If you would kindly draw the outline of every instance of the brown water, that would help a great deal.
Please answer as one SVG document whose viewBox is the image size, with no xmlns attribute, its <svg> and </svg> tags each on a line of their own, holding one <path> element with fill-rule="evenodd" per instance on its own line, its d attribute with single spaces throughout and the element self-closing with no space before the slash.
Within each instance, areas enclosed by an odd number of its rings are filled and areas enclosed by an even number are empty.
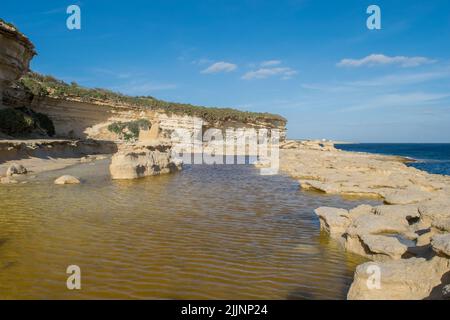
<svg viewBox="0 0 450 320">
<path fill-rule="evenodd" d="M 313 212 L 316 207 L 323 206 L 353 207 L 360 203 L 353 201 L 345 201 L 340 198 L 300 192 L 296 182 L 285 176 L 260 176 L 258 170 L 250 166 L 186 166 L 181 173 L 126 182 L 109 180 L 107 160 L 42 175 L 26 184 L 0 187 L 0 298 L 7 299 L 23 298 L 52 299 L 96 298 L 195 299 L 344 299 L 356 265 L 362 262 L 361 258 L 344 252 L 341 247 L 319 231 L 319 223 Z M 82 290 L 69 291 L 66 287 L 66 267 L 74 264 L 80 266 L 82 274 Z M 57 186 L 52 184 L 52 179 L 66 173 L 77 175 L 85 181 L 81 186 Z"/>
</svg>

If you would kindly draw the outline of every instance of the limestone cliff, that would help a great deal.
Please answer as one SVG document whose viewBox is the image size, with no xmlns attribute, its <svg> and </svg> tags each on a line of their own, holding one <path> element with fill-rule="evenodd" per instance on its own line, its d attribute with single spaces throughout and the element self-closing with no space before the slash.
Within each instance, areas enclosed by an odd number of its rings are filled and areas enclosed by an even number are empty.
<svg viewBox="0 0 450 320">
<path fill-rule="evenodd" d="M 93 90 L 67 85 L 59 86 L 57 90 L 47 88 L 43 81 L 39 81 L 39 89 L 35 88 L 36 82 L 30 83 L 30 78 L 25 78 L 25 81 L 18 82 L 8 88 L 4 97 L 4 103 L 12 107 L 28 107 L 35 111 L 48 115 L 53 122 L 55 127 L 56 137 L 84 139 L 88 138 L 104 140 L 118 140 L 118 135 L 109 129 L 110 125 L 119 122 L 125 123 L 145 119 L 152 123 L 159 123 L 160 129 L 166 136 L 176 129 L 186 129 L 192 136 L 199 125 L 205 130 L 209 128 L 216 128 L 220 129 L 231 128 L 279 129 L 283 141 L 286 134 L 285 126 L 286 122 L 282 117 L 275 115 L 252 113 L 229 109 L 206 108 L 187 105 L 173 104 L 149 98 L 134 98 L 104 91 L 112 96 L 101 93 L 101 98 L 93 98 L 89 96 L 94 94 Z M 69 94 L 54 94 L 58 90 L 67 90 Z M 71 90 L 75 91 L 74 95 Z"/>
<path fill-rule="evenodd" d="M 5 23 L 4 21 L 0 19 L 0 95 L 6 87 L 10 84 L 10 82 L 18 79 L 28 71 L 30 61 L 35 54 L 34 46 L 29 40 L 29 39 L 19 32 L 13 25 Z"/>
<path fill-rule="evenodd" d="M 150 123 L 158 123 L 162 134 L 167 136 L 175 129 L 186 129 L 189 135 L 193 135 L 195 126 L 202 121 L 202 130 L 212 127 L 222 129 L 231 127 L 236 128 L 275 128 L 281 130 L 281 138 L 284 139 L 286 119 L 278 115 L 263 113 L 245 112 L 228 108 L 210 108 L 186 104 L 165 102 L 151 97 L 132 97 L 102 89 L 90 89 L 79 86 L 75 83 L 67 84 L 50 76 L 43 76 L 32 72 L 27 74 L 30 60 L 36 54 L 32 43 L 13 26 L 0 20 L 0 105 L 24 111 L 28 114 L 46 114 L 53 123 L 50 130 L 43 130 L 55 134 L 56 138 L 92 139 L 113 141 L 120 139 L 120 134 L 111 130 L 111 125 L 118 123 L 126 123 L 143 119 Z M 32 127 L 40 127 L 38 120 Z M 32 121 L 27 118 L 25 122 Z"/>
</svg>

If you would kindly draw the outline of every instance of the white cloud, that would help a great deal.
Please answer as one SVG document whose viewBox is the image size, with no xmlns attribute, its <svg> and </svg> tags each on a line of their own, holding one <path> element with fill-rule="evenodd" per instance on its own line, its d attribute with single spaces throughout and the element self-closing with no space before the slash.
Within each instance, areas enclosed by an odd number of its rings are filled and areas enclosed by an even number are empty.
<svg viewBox="0 0 450 320">
<path fill-rule="evenodd" d="M 446 69 L 440 71 L 436 71 L 413 73 L 402 73 L 391 74 L 384 76 L 367 79 L 343 82 L 335 82 L 322 84 L 314 83 L 305 83 L 301 85 L 302 88 L 308 90 L 325 92 L 329 93 L 344 92 L 351 92 L 364 90 L 370 87 L 375 87 L 379 88 L 383 87 L 391 90 L 394 88 L 399 88 L 417 84 L 425 83 L 441 79 L 450 79 L 450 70 Z"/>
<path fill-rule="evenodd" d="M 140 81 L 133 81 L 126 84 L 114 87 L 111 89 L 130 95 L 149 95 L 155 91 L 172 90 L 178 87 L 176 84 L 166 83 L 160 83 Z"/>
<path fill-rule="evenodd" d="M 364 110 L 380 108 L 400 108 L 398 107 L 410 108 L 416 106 L 421 106 L 432 105 L 450 97 L 450 95 L 445 93 L 438 93 L 416 92 L 409 92 L 405 93 L 389 93 L 380 95 L 371 100 L 364 102 L 360 102 L 352 106 L 346 107 L 340 110 L 342 112 L 360 111 Z"/>
<path fill-rule="evenodd" d="M 200 58 L 202 59 L 199 59 L 192 61 L 192 64 L 201 66 L 202 65 L 210 64 L 214 62 L 213 61 L 209 59 L 204 58 Z"/>
<path fill-rule="evenodd" d="M 218 62 L 213 64 L 201 72 L 201 73 L 206 74 L 210 74 L 223 72 L 227 73 L 233 71 L 237 69 L 237 65 L 231 63 L 225 62 L 221 61 L 223 62 Z"/>
<path fill-rule="evenodd" d="M 261 63 L 261 67 L 270 67 L 282 64 L 280 60 L 267 60 L 269 61 L 264 61 Z"/>
<path fill-rule="evenodd" d="M 416 67 L 421 65 L 426 64 L 434 63 L 436 61 L 425 57 L 415 57 L 397 56 L 391 57 L 381 54 L 372 54 L 361 59 L 344 59 L 339 62 L 336 66 L 343 67 L 357 67 L 368 66 L 391 65 L 398 65 L 402 67 Z"/>
<path fill-rule="evenodd" d="M 242 76 L 242 79 L 246 80 L 259 79 L 263 79 L 268 78 L 274 76 L 281 76 L 282 79 L 286 80 L 292 78 L 296 73 L 297 75 L 297 71 L 287 67 L 278 67 L 274 68 L 261 68 L 257 70 L 247 72 L 247 73 Z"/>
<path fill-rule="evenodd" d="M 119 79 L 126 79 L 139 76 L 138 75 L 138 74 L 131 72 L 119 72 L 117 71 L 104 68 L 95 68 L 91 69 L 91 72 L 97 75 L 104 76 L 113 77 Z"/>
</svg>

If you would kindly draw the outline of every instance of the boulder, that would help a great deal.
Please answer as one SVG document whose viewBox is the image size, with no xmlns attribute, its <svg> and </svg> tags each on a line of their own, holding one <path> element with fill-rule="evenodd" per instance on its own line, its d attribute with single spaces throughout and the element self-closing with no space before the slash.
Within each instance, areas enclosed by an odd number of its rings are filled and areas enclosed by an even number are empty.
<svg viewBox="0 0 450 320">
<path fill-rule="evenodd" d="M 75 184 L 80 184 L 80 180 L 77 178 L 73 176 L 69 175 L 63 175 L 54 181 L 54 183 L 58 185 Z"/>
<path fill-rule="evenodd" d="M 361 240 L 370 252 L 371 254 L 376 255 L 375 260 L 385 260 L 380 256 L 386 256 L 386 258 L 395 259 L 401 259 L 403 255 L 407 252 L 408 246 L 400 242 L 396 237 L 381 235 L 377 235 L 365 234 L 360 237 Z"/>
<path fill-rule="evenodd" d="M 415 238 L 411 230 L 407 221 L 403 221 L 399 220 L 394 217 L 370 214 L 368 215 L 363 215 L 353 220 L 347 230 L 347 234 L 351 236 L 361 235 L 368 234 L 400 234 L 405 236 L 408 238 Z"/>
<path fill-rule="evenodd" d="M 435 227 L 440 230 L 450 232 L 450 198 L 445 195 L 442 195 L 426 201 L 420 204 L 418 208 L 422 220 L 427 223 L 431 226 Z"/>
<path fill-rule="evenodd" d="M 344 209 L 335 208 L 329 207 L 321 207 L 315 210 L 316 215 L 319 217 L 321 229 L 325 230 L 333 236 L 342 236 L 351 222 L 348 211 Z"/>
<path fill-rule="evenodd" d="M 430 244 L 432 239 L 435 234 L 436 236 L 436 230 L 434 229 L 429 229 L 430 231 L 420 234 L 418 238 L 417 237 L 416 245 L 419 246 L 426 246 Z"/>
<path fill-rule="evenodd" d="M 17 184 L 18 182 L 18 181 L 13 179 L 10 177 L 3 177 L 1 178 L 0 179 L 0 183 L 3 184 Z"/>
<path fill-rule="evenodd" d="M 432 296 L 435 288 L 441 286 L 442 282 L 442 278 L 450 269 L 449 260 L 439 257 L 435 257 L 430 260 L 419 258 L 414 258 L 388 261 L 380 263 L 369 262 L 358 266 L 355 272 L 354 280 L 346 297 L 351 300 L 413 300 L 431 298 L 437 298 Z M 440 293 L 438 298 L 442 298 L 442 293 Z"/>
<path fill-rule="evenodd" d="M 8 167 L 6 174 L 6 176 L 10 176 L 17 175 L 25 174 L 27 173 L 27 169 L 22 165 L 15 163 L 12 164 L 12 165 Z"/>
<path fill-rule="evenodd" d="M 418 235 L 413 232 L 406 220 L 402 221 L 395 217 L 375 215 L 376 214 L 362 215 L 353 220 L 348 227 L 344 236 L 345 240 L 345 248 L 349 251 L 369 258 L 378 261 L 384 261 L 388 259 L 400 259 L 404 253 L 408 250 L 408 246 L 398 240 L 403 238 L 405 242 L 409 240 L 413 246 L 415 244 L 411 241 L 416 239 Z"/>
<path fill-rule="evenodd" d="M 112 179 L 134 179 L 168 173 L 170 173 L 181 169 L 182 163 L 176 159 L 173 159 L 171 155 L 171 145 L 166 143 L 155 141 L 155 143 L 145 144 L 139 144 L 123 146 L 112 158 L 110 169 Z"/>
<path fill-rule="evenodd" d="M 440 255 L 446 256 L 446 257 L 450 258 L 450 233 L 446 233 L 448 234 L 438 234 L 433 236 L 431 242 L 432 247 L 435 252 Z"/>
</svg>

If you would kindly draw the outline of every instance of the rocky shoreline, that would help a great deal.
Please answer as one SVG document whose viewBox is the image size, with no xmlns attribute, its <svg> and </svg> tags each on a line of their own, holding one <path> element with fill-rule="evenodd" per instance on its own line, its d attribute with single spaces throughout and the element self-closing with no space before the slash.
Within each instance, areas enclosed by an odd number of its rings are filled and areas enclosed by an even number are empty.
<svg viewBox="0 0 450 320">
<path fill-rule="evenodd" d="M 351 210 L 323 207 L 315 211 L 320 221 L 321 228 L 343 244 L 343 249 L 366 257 L 373 261 L 359 266 L 355 272 L 354 281 L 348 293 L 348 299 L 449 299 L 450 284 L 450 177 L 430 174 L 405 165 L 402 158 L 361 153 L 348 152 L 335 149 L 333 143 L 317 141 L 287 141 L 280 152 L 280 164 L 281 170 L 298 180 L 303 190 L 310 190 L 349 197 L 377 198 L 383 201 L 383 205 L 377 206 L 361 205 Z"/>
<path fill-rule="evenodd" d="M 36 53 L 33 44 L 13 26 L 0 21 L 0 121 L 3 126 L 0 131 L 0 182 L 6 184 L 20 182 L 22 178 L 41 172 L 59 169 L 72 165 L 97 159 L 104 153 L 112 156 L 111 173 L 113 179 L 132 179 L 176 171 L 182 164 L 170 158 L 171 145 L 159 140 L 167 138 L 176 129 L 186 129 L 186 138 L 193 138 L 196 134 L 196 126 L 202 128 L 274 128 L 279 130 L 283 142 L 285 135 L 285 118 L 273 115 L 247 113 L 229 109 L 212 109 L 179 104 L 175 105 L 153 99 L 127 97 L 104 90 L 89 89 L 66 84 L 51 77 L 28 74 L 30 61 Z M 348 294 L 348 299 L 448 299 L 450 294 L 450 177 L 429 174 L 405 165 L 410 159 L 340 151 L 334 148 L 333 143 L 320 141 L 288 141 L 283 143 L 280 155 L 281 170 L 299 181 L 302 189 L 351 197 L 365 197 L 383 200 L 385 204 L 378 206 L 362 205 L 351 210 L 323 207 L 316 210 L 322 228 L 340 241 L 346 250 L 365 256 L 374 261 L 359 266 Z M 56 180 L 55 184 L 79 184 L 77 177 L 63 176 Z M 24 138 L 42 137 L 44 140 L 7 140 L 14 136 Z M 121 140 L 125 136 L 134 141 L 128 144 Z M 50 136 L 59 137 L 61 140 L 49 140 Z M 378 271 L 379 283 L 373 278 Z M 371 280 L 375 280 L 374 286 L 367 285 Z"/>
</svg>

